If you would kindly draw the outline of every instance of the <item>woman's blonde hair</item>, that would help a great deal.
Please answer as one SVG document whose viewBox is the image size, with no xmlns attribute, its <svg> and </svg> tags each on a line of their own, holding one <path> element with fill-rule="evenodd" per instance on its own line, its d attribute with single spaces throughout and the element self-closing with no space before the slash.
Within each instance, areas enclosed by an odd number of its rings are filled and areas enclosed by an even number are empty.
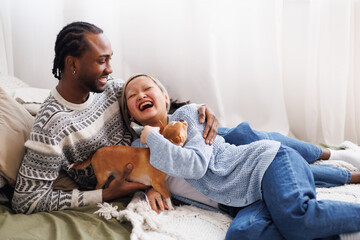
<svg viewBox="0 0 360 240">
<path fill-rule="evenodd" d="M 126 89 L 129 83 L 133 80 L 139 77 L 146 77 L 154 81 L 154 82 L 164 94 L 168 97 L 169 101 L 166 105 L 167 112 L 169 112 L 170 106 L 170 98 L 168 93 L 166 89 L 162 83 L 156 78 L 150 75 L 146 74 L 139 73 L 132 76 L 124 83 L 122 95 L 121 100 L 121 110 L 124 121 L 126 125 L 131 132 L 134 137 L 138 137 L 138 136 L 134 130 L 131 125 L 131 121 L 130 119 L 131 117 L 127 106 Z M 135 119 L 134 122 L 138 124 L 140 123 L 137 123 Z"/>
</svg>

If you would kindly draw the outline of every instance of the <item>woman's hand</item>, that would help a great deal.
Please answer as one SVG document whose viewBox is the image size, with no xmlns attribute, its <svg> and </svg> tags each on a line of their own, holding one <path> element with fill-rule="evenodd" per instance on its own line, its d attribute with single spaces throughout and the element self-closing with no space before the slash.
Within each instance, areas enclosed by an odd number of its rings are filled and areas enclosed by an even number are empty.
<svg viewBox="0 0 360 240">
<path fill-rule="evenodd" d="M 140 139 L 141 143 L 146 144 L 146 140 L 147 136 L 152 132 L 150 131 L 155 131 L 160 132 L 160 128 L 158 127 L 153 127 L 146 125 L 142 131 L 140 137 Z"/>
<path fill-rule="evenodd" d="M 166 203 L 163 199 L 159 192 L 157 192 L 154 188 L 150 188 L 147 192 L 147 195 L 151 208 L 159 214 L 160 212 L 161 211 L 165 211 L 163 210 L 168 209 L 168 207 Z M 160 209 L 160 211 L 158 210 Z"/>
<path fill-rule="evenodd" d="M 204 131 L 203 136 L 205 139 L 206 144 L 212 145 L 214 140 L 216 136 L 218 131 L 218 127 L 219 123 L 214 113 L 210 108 L 205 105 L 203 105 L 198 109 L 199 113 L 199 121 L 200 123 L 204 123 L 206 119 L 206 126 Z"/>
</svg>

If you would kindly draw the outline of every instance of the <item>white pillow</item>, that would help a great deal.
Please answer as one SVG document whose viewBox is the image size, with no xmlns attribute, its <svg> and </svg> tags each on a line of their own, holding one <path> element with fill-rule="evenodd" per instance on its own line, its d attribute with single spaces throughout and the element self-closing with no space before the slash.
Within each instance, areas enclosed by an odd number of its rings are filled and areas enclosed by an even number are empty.
<svg viewBox="0 0 360 240">
<path fill-rule="evenodd" d="M 27 87 L 25 88 L 18 88 L 13 90 L 12 93 L 12 97 L 24 107 L 32 116 L 36 116 L 36 115 L 45 99 L 49 96 L 51 90 L 50 89 L 46 89 L 36 88 Z"/>
<path fill-rule="evenodd" d="M 46 89 L 36 88 L 27 87 L 25 88 L 18 88 L 13 90 L 12 96 L 15 100 L 21 104 L 30 104 L 32 103 L 39 104 L 43 103 L 45 99 L 49 96 L 51 90 L 50 89 Z"/>
<path fill-rule="evenodd" d="M 7 75 L 0 75 L 0 86 L 5 92 L 11 96 L 12 96 L 13 91 L 18 88 L 24 88 L 29 87 L 29 85 L 17 78 L 13 76 Z"/>
<path fill-rule="evenodd" d="M 50 89 L 34 88 L 30 87 L 29 85 L 17 78 L 13 76 L 7 75 L 0 75 L 0 86 L 7 94 L 13 98 L 23 106 L 32 116 L 36 116 L 37 112 L 39 111 L 40 107 L 43 102 L 49 95 L 51 90 Z"/>
</svg>

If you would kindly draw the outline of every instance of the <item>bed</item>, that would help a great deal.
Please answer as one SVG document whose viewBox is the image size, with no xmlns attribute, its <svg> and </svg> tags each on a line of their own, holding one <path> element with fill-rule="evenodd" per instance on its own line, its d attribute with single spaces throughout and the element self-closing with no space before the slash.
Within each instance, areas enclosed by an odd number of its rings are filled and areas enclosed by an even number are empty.
<svg viewBox="0 0 360 240">
<path fill-rule="evenodd" d="M 29 215 L 16 214 L 11 210 L 10 202 L 17 172 L 25 150 L 24 145 L 40 105 L 49 93 L 50 89 L 33 88 L 14 76 L 0 76 L 0 143 L 1 147 L 0 156 L 0 239 L 7 239 L 215 239 L 223 239 L 232 219 L 222 213 L 205 210 L 191 206 L 177 206 L 175 211 L 167 211 L 159 215 L 152 211 L 140 192 L 132 196 L 122 198 L 110 203 L 106 203 L 96 206 L 88 206 L 47 213 L 37 213 Z M 318 189 L 318 199 L 324 199 L 340 200 L 360 203 L 360 185 L 347 185 L 328 189 Z M 76 184 L 65 174 L 61 173 L 53 187 L 65 191 L 77 188 Z M 353 166 L 340 161 L 333 161 L 333 165 L 357 171 Z M 343 239 L 360 239 L 359 233 L 343 235 Z M 358 147 L 351 144 L 347 147 Z M 321 161 L 316 164 L 323 164 Z"/>
</svg>

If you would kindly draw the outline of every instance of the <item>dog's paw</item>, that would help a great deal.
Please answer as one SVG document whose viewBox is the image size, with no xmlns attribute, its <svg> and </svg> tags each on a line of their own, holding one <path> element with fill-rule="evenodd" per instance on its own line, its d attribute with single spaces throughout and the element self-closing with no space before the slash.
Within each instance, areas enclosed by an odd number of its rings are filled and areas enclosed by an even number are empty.
<svg viewBox="0 0 360 240">
<path fill-rule="evenodd" d="M 169 198 L 165 199 L 165 200 L 168 207 L 168 210 L 175 210 L 175 208 L 174 208 L 170 198 Z"/>
</svg>

